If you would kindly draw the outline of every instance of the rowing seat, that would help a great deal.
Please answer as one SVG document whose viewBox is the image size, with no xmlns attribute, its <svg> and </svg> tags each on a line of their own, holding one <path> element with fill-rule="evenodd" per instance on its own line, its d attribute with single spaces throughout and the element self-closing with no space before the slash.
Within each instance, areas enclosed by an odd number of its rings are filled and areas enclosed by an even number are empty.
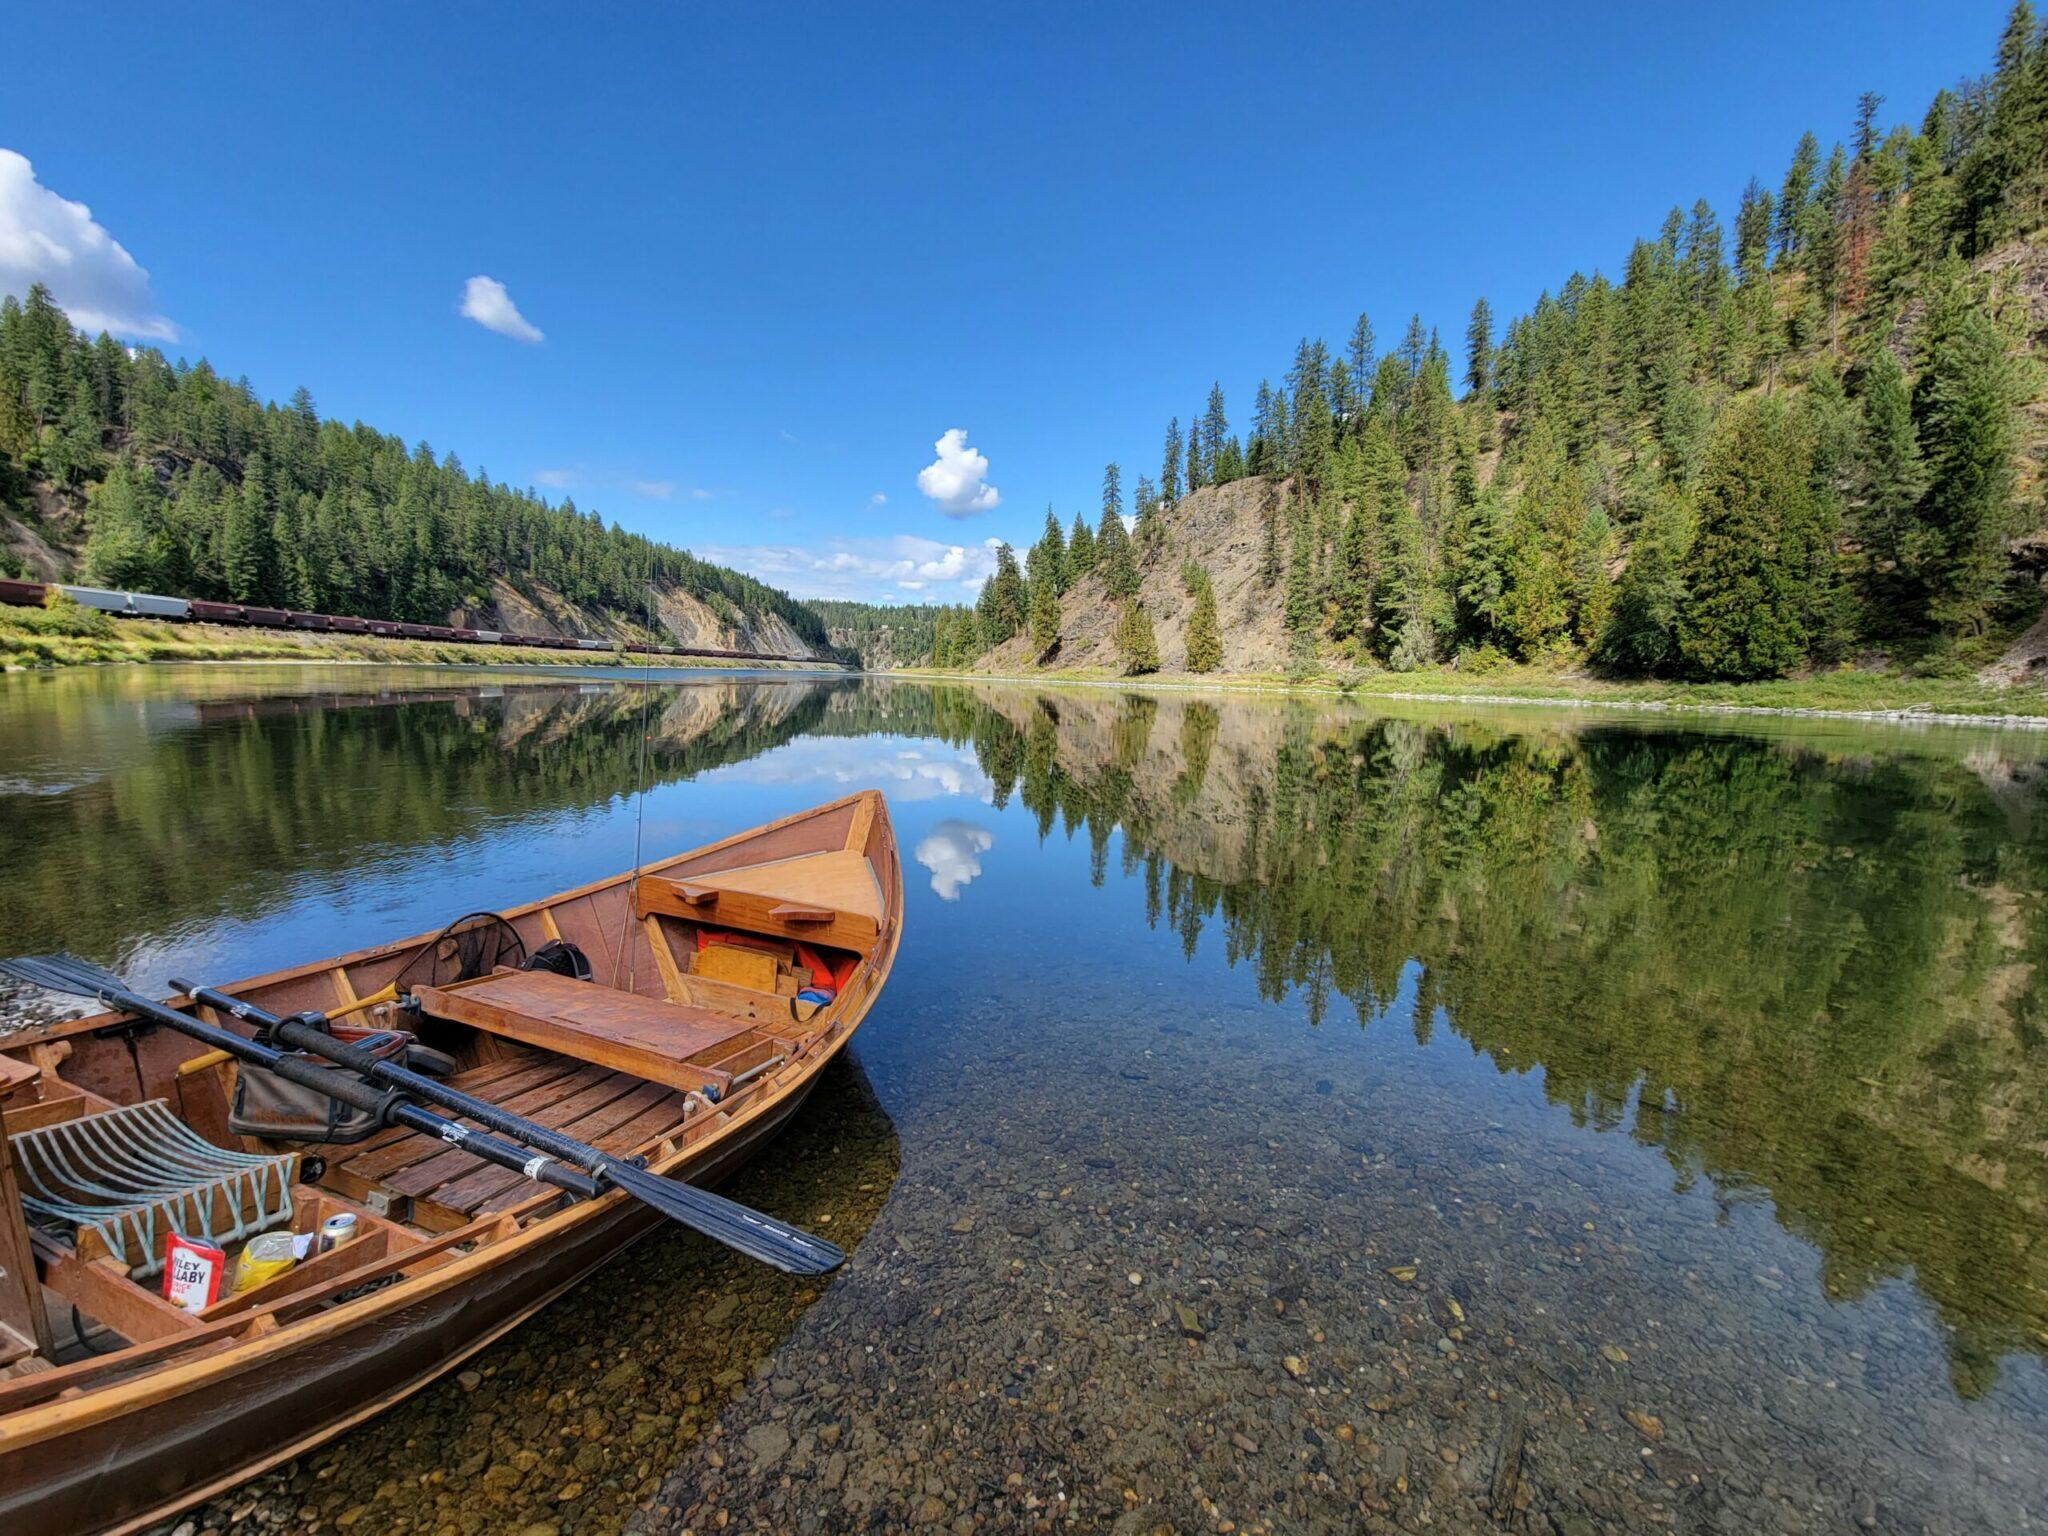
<svg viewBox="0 0 2048 1536">
<path fill-rule="evenodd" d="M 704 1007 L 651 998 L 542 971 L 508 971 L 443 987 L 419 987 L 415 993 L 424 1012 L 483 1032 L 678 1089 L 724 1089 L 734 1075 L 772 1057 L 779 1043 L 746 1022 Z"/>
</svg>

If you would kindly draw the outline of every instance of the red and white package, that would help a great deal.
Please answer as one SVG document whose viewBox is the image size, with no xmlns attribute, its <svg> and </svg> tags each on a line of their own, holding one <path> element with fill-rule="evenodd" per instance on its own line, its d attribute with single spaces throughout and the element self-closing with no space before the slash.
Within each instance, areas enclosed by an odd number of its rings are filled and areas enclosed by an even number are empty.
<svg viewBox="0 0 2048 1536">
<path fill-rule="evenodd" d="M 174 1233 L 166 1236 L 164 1275 L 164 1296 L 174 1304 L 189 1313 L 198 1313 L 218 1299 L 222 1291 L 226 1268 L 226 1253 L 222 1248 Z"/>
</svg>

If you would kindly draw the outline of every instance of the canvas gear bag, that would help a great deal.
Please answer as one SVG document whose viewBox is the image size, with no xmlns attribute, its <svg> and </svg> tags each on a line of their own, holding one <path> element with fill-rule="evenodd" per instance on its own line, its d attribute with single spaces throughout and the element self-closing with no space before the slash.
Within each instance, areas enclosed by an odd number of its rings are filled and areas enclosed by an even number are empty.
<svg viewBox="0 0 2048 1536">
<path fill-rule="evenodd" d="M 343 1144 L 362 1140 L 383 1127 L 377 1115 L 333 1099 L 260 1068 L 245 1066 L 238 1072 L 228 1126 L 232 1133 L 290 1141 Z M 403 1031 L 380 1031 L 351 1042 L 381 1059 L 407 1066 L 415 1037 Z M 361 1082 L 353 1074 L 329 1068 L 321 1057 L 296 1051 L 292 1056 L 339 1079 Z"/>
</svg>

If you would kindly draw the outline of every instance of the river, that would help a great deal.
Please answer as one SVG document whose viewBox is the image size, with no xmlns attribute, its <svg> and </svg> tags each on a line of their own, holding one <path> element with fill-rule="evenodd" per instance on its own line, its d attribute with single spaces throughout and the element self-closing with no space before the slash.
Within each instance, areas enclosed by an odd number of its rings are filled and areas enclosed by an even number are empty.
<svg viewBox="0 0 2048 1536">
<path fill-rule="evenodd" d="M 182 1521 L 188 1531 L 974 1530 L 2030 1531 L 2048 1526 L 2048 1323 L 2047 744 L 2031 733 L 1782 719 L 1679 724 L 1664 716 L 844 679 L 164 665 L 0 677 L 0 928 L 13 951 L 68 947 L 154 985 L 176 968 L 224 979 L 397 937 L 616 872 L 634 853 L 676 850 L 864 786 L 884 789 L 908 858 L 905 939 L 891 985 L 801 1121 L 732 1191 L 854 1249 L 829 1283 L 769 1275 L 683 1234 L 651 1239 L 447 1382 Z"/>
</svg>

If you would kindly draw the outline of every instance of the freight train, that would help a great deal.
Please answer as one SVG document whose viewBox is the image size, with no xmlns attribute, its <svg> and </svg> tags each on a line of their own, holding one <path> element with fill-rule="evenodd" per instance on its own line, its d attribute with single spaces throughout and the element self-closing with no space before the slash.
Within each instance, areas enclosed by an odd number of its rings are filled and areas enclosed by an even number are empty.
<svg viewBox="0 0 2048 1536">
<path fill-rule="evenodd" d="M 606 652 L 630 648 L 634 653 L 747 661 L 816 662 L 815 657 L 670 645 L 625 645 L 611 640 L 555 635 L 535 635 L 471 628 L 303 612 L 288 609 L 0 578 L 0 604 L 43 607 L 51 591 L 63 594 L 81 606 L 124 617 L 392 637 L 453 643 Z"/>
</svg>

